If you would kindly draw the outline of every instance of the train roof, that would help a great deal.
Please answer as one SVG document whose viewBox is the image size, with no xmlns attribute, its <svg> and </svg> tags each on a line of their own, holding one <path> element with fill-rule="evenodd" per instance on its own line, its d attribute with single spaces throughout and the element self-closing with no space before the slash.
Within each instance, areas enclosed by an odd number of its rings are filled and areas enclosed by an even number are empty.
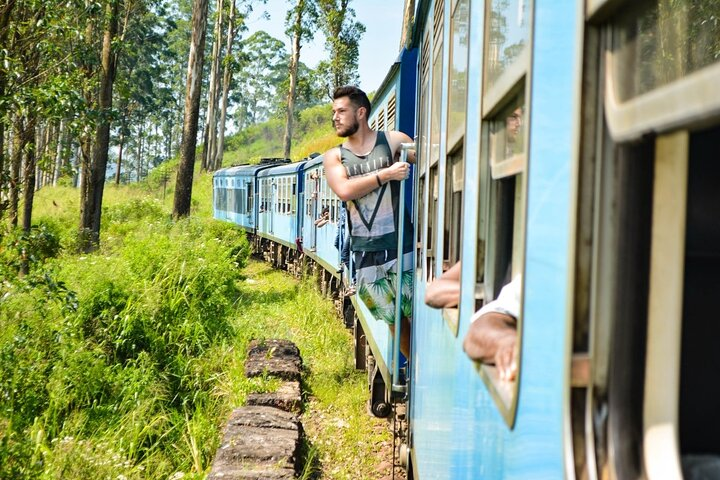
<svg viewBox="0 0 720 480">
<path fill-rule="evenodd" d="M 307 161 L 302 160 L 298 162 L 276 166 L 274 166 L 271 168 L 265 169 L 261 172 L 258 173 L 258 177 L 278 175 L 300 172 Z"/>
<path fill-rule="evenodd" d="M 276 161 L 266 161 L 269 159 L 264 159 L 259 164 L 248 164 L 228 167 L 217 171 L 214 173 L 214 177 L 237 176 L 253 176 L 258 172 L 269 168 L 287 163 L 279 159 Z"/>
<path fill-rule="evenodd" d="M 307 170 L 311 168 L 315 167 L 322 163 L 323 159 L 323 155 L 321 155 L 307 161 L 304 167 L 306 171 Z"/>
</svg>

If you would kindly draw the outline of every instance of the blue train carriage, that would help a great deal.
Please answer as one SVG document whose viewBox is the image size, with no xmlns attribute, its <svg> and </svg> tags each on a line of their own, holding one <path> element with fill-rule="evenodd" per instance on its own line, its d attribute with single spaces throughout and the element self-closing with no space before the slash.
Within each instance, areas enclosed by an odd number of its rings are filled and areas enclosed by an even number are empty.
<svg viewBox="0 0 720 480">
<path fill-rule="evenodd" d="M 574 169 L 576 164 L 581 32 L 581 2 L 566 0 L 483 2 L 464 0 L 418 1 L 412 43 L 419 51 L 416 189 L 417 194 L 416 225 L 417 238 L 409 422 L 409 464 L 415 479 L 564 478 L 568 459 L 566 436 L 570 387 L 569 365 L 571 288 Z M 502 380 L 493 366 L 476 364 L 464 353 L 462 344 L 476 309 L 493 299 L 511 278 L 520 278 L 522 289 L 518 326 L 519 373 L 515 381 Z M 435 310 L 423 304 L 427 285 L 456 263 L 462 261 L 460 302 L 458 308 Z"/>
<path fill-rule="evenodd" d="M 303 217 L 298 199 L 302 196 L 304 188 L 303 170 L 306 162 L 301 161 L 294 163 L 287 163 L 271 167 L 258 172 L 257 176 L 258 194 L 258 220 L 255 239 L 255 252 L 262 255 L 264 259 L 275 267 L 285 269 L 294 274 L 300 274 L 302 266 L 302 250 L 297 247 L 301 233 Z"/>
<path fill-rule="evenodd" d="M 322 293 L 334 296 L 341 291 L 341 266 L 338 248 L 335 241 L 338 234 L 338 225 L 341 203 L 339 199 L 330 188 L 327 182 L 322 162 L 322 155 L 307 161 L 302 173 L 305 190 L 301 198 L 302 233 L 301 240 L 304 254 L 310 261 L 311 272 L 318 276 L 319 287 Z"/>
<path fill-rule="evenodd" d="M 356 317 L 354 321 L 346 322 L 354 325 L 356 366 L 361 369 L 367 368 L 369 375 L 370 394 L 369 408 L 372 414 L 381 417 L 391 414 L 393 376 L 397 386 L 404 388 L 405 380 L 400 368 L 404 368 L 405 360 L 397 349 L 386 323 L 375 318 L 356 294 L 350 298 Z M 417 54 L 415 49 L 402 48 L 382 83 L 373 96 L 372 107 L 368 120 L 371 128 L 378 131 L 400 130 L 413 138 L 415 130 L 415 109 Z M 405 210 L 412 217 L 413 200 L 412 180 L 407 180 L 405 191 Z M 395 400 L 403 399 L 402 389 L 397 392 Z M 400 359 L 396 368 L 393 362 L 394 357 Z M 406 231 L 404 235 L 413 235 L 413 231 Z"/>
<path fill-rule="evenodd" d="M 216 171 L 213 176 L 213 218 L 229 221 L 243 227 L 248 234 L 254 235 L 257 224 L 257 186 L 256 177 L 259 172 L 270 167 L 273 163 L 258 163 L 260 164 L 233 166 Z"/>
</svg>

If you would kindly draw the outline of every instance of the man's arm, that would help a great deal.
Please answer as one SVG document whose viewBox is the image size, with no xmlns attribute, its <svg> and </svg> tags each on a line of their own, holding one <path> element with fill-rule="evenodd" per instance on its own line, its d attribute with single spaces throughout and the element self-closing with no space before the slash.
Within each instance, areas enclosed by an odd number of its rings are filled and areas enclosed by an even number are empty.
<svg viewBox="0 0 720 480">
<path fill-rule="evenodd" d="M 425 297 L 425 303 L 429 306 L 435 308 L 447 308 L 457 306 L 459 302 L 460 292 L 461 261 L 457 263 L 428 285 Z"/>
<path fill-rule="evenodd" d="M 396 159 L 400 157 L 400 152 L 401 144 L 406 143 L 415 143 L 407 134 L 399 131 L 389 131 L 386 135 L 392 151 Z M 410 163 L 415 163 L 416 153 L 414 149 L 408 151 L 407 160 Z"/>
<path fill-rule="evenodd" d="M 330 187 L 342 201 L 350 201 L 364 196 L 388 182 L 392 180 L 404 180 L 409 174 L 409 165 L 398 162 L 389 167 L 381 169 L 370 175 L 348 178 L 346 170 L 341 161 L 339 148 L 333 148 L 324 154 L 323 159 L 323 164 L 327 180 Z"/>
<path fill-rule="evenodd" d="M 479 316 L 472 323 L 463 342 L 463 347 L 468 356 L 473 360 L 495 365 L 502 380 L 512 381 L 516 378 L 518 370 L 516 352 L 517 332 L 514 318 L 506 314 L 494 312 L 490 312 Z"/>
</svg>

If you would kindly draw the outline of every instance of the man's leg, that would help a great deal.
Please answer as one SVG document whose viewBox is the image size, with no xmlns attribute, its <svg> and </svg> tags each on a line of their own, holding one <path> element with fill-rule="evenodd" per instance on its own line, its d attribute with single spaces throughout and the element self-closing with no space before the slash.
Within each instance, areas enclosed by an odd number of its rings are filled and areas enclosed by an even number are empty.
<svg viewBox="0 0 720 480">
<path fill-rule="evenodd" d="M 405 317 L 403 317 L 402 320 L 400 336 L 400 349 L 403 354 L 407 358 L 409 358 L 410 352 L 410 339 L 411 337 L 410 324 L 409 320 Z M 394 338 L 395 332 L 395 324 L 388 326 Z"/>
</svg>

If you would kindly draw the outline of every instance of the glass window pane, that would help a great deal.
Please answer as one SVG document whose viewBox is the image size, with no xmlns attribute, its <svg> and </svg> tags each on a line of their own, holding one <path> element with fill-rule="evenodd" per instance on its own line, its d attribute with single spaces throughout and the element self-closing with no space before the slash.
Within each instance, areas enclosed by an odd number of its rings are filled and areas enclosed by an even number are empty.
<svg viewBox="0 0 720 480">
<path fill-rule="evenodd" d="M 492 0 L 490 5 L 489 20 L 489 28 L 485 64 L 485 89 L 492 87 L 501 76 L 520 55 L 526 47 L 529 33 L 529 0 Z"/>
<path fill-rule="evenodd" d="M 448 126 L 448 149 L 452 148 L 463 134 L 465 127 L 465 119 L 467 88 L 468 55 L 469 0 L 459 0 L 451 20 L 451 45 L 449 79 Z"/>
<path fill-rule="evenodd" d="M 518 96 L 495 117 L 490 123 L 490 161 L 491 165 L 495 165 L 506 160 L 509 160 L 524 153 L 525 143 L 524 111 L 525 107 L 524 94 Z"/>
<path fill-rule="evenodd" d="M 613 37 L 614 71 L 617 87 L 617 94 L 621 102 L 669 83 L 720 60 L 720 2 L 716 0 L 645 0 L 629 4 L 635 6 L 631 12 L 626 12 L 614 22 Z"/>
</svg>

